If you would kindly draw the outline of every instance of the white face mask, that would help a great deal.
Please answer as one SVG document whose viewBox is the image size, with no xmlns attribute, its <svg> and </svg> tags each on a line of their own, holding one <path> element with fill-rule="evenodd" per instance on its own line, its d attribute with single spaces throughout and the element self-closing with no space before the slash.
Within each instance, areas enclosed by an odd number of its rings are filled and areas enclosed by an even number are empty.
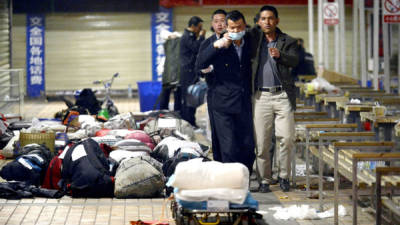
<svg viewBox="0 0 400 225">
<path fill-rule="evenodd" d="M 235 33 L 229 32 L 229 37 L 233 40 L 238 40 L 242 39 L 245 34 L 245 31 L 243 31 Z"/>
</svg>

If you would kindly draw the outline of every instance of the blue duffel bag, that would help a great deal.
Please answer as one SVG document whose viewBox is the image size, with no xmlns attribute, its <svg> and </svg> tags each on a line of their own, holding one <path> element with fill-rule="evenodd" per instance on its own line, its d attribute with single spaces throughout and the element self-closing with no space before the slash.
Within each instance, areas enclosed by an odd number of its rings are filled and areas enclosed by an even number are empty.
<svg viewBox="0 0 400 225">
<path fill-rule="evenodd" d="M 194 107 L 198 107 L 201 105 L 205 102 L 205 97 L 207 90 L 207 85 L 205 81 L 198 81 L 198 82 L 189 86 L 187 90 L 186 101 L 187 106 Z"/>
</svg>

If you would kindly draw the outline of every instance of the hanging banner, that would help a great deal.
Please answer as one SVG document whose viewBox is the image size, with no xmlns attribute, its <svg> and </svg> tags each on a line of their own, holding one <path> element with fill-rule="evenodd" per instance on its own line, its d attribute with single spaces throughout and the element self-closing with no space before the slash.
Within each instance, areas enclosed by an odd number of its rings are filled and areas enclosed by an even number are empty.
<svg viewBox="0 0 400 225">
<path fill-rule="evenodd" d="M 161 38 L 160 34 L 162 30 L 172 31 L 172 9 L 167 9 L 161 6 L 158 12 L 152 14 L 151 22 L 152 32 L 152 81 L 161 81 L 162 77 L 163 68 L 165 60 L 165 54 L 163 45 L 165 41 Z"/>
<path fill-rule="evenodd" d="M 400 0 L 383 0 L 382 4 L 384 20 L 385 23 L 400 23 Z"/>
<path fill-rule="evenodd" d="M 44 15 L 33 15 L 27 14 L 26 31 L 26 56 L 27 70 L 26 74 L 27 80 L 27 95 L 31 97 L 37 97 L 43 95 L 45 90 L 45 74 L 44 57 L 45 23 L 45 19 Z"/>
<path fill-rule="evenodd" d="M 337 2 L 334 2 L 330 3 L 324 3 L 323 6 L 323 12 L 324 24 L 329 25 L 335 25 L 339 24 L 339 6 Z"/>
</svg>

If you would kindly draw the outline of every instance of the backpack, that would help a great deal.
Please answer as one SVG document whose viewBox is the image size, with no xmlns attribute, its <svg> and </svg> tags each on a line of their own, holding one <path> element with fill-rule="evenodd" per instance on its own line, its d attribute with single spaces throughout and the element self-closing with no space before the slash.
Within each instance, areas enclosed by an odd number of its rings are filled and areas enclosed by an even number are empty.
<svg viewBox="0 0 400 225">
<path fill-rule="evenodd" d="M 61 190 L 61 188 L 58 184 L 61 179 L 61 172 L 62 164 L 62 160 L 58 155 L 54 157 L 53 158 L 50 162 L 45 175 L 44 181 L 42 185 L 42 188 L 53 189 Z"/>
<path fill-rule="evenodd" d="M 164 187 L 165 183 L 165 179 L 162 172 L 162 165 L 158 161 L 154 159 L 149 156 L 141 156 L 139 157 L 129 158 L 122 161 L 117 171 L 115 178 L 115 197 L 120 198 L 125 198 L 132 197 L 141 198 L 158 197 L 162 194 Z"/>
<path fill-rule="evenodd" d="M 19 181 L 23 181 L 30 185 L 39 186 L 42 182 L 46 170 L 48 166 L 49 162 L 51 158 L 51 153 L 49 149 L 44 145 L 30 144 L 21 149 L 16 159 L 4 166 L 0 172 L 0 176 L 4 179 L 8 181 L 13 181 L 11 180 Z"/>
<path fill-rule="evenodd" d="M 97 99 L 94 93 L 91 89 L 87 88 L 82 90 L 77 99 L 75 105 L 78 106 L 82 107 L 86 109 L 91 113 L 89 114 L 95 115 L 99 112 L 101 108 L 101 104 Z"/>
<path fill-rule="evenodd" d="M 65 154 L 62 164 L 61 178 L 60 183 L 63 189 L 68 192 L 74 197 L 92 197 L 96 198 L 101 197 L 112 197 L 114 190 L 114 180 L 115 170 L 117 166 L 115 161 L 107 159 L 99 144 L 90 138 L 80 142 L 79 142 L 69 149 Z"/>
</svg>

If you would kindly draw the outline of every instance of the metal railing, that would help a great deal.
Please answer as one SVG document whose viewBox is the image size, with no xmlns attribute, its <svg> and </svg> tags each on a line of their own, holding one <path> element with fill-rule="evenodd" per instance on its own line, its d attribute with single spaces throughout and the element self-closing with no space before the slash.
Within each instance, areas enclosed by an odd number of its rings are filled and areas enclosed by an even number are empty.
<svg viewBox="0 0 400 225">
<path fill-rule="evenodd" d="M 24 104 L 24 90 L 23 69 L 0 69 L 0 112 L 4 114 L 18 115 L 23 117 L 24 111 L 23 112 Z"/>
</svg>

